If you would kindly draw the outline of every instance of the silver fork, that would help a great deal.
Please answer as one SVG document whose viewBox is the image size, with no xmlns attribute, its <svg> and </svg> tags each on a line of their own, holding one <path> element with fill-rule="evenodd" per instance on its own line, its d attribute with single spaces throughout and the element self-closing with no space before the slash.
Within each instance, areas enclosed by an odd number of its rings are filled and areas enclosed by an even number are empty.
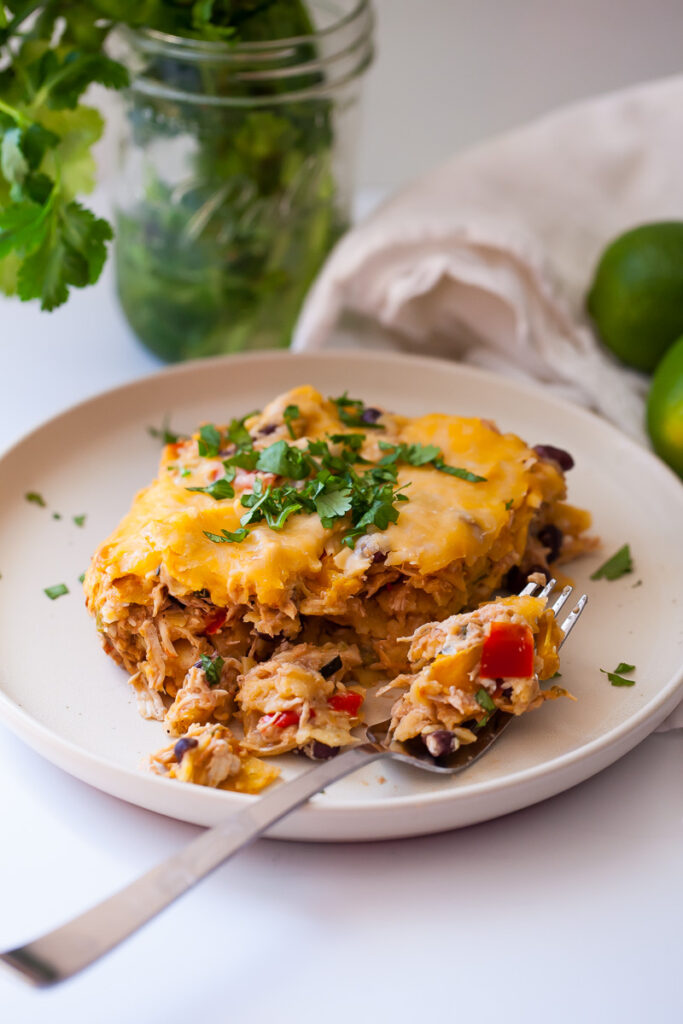
<svg viewBox="0 0 683 1024">
<path fill-rule="evenodd" d="M 274 788 L 216 826 L 207 830 L 181 850 L 126 887 L 60 927 L 31 942 L 0 955 L 0 960 L 24 980 L 36 986 L 52 986 L 74 975 L 110 951 L 222 863 L 312 796 L 337 780 L 385 756 L 440 774 L 453 775 L 466 769 L 485 753 L 515 717 L 497 713 L 483 729 L 477 742 L 436 760 L 426 751 L 414 754 L 406 749 L 388 749 L 389 721 L 367 728 L 365 741 L 334 758 L 322 762 L 286 784 Z M 584 594 L 561 625 L 564 642 L 581 614 L 587 600 Z M 521 595 L 550 596 L 557 582 L 553 578 L 542 588 L 531 582 L 521 591 Z M 570 586 L 564 588 L 552 607 L 556 615 L 565 604 L 573 590 Z"/>
</svg>

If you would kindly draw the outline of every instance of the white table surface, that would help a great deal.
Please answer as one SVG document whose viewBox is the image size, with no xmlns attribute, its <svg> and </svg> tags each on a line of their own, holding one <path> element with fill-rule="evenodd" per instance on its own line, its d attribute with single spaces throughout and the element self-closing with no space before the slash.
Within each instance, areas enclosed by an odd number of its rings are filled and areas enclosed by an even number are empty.
<svg viewBox="0 0 683 1024">
<path fill-rule="evenodd" d="M 210 1021 L 336 1024 L 342 1021 L 495 1021 L 555 1024 L 582 1022 L 680 1021 L 683 1009 L 680 957 L 683 884 L 683 733 L 654 734 L 614 766 L 568 793 L 496 821 L 439 836 L 364 845 L 292 844 L 263 840 L 228 864 L 99 965 L 55 991 L 34 992 L 3 972 L 0 976 L 0 1020 L 17 1024 L 103 1024 Z M 102 794 L 56 769 L 0 726 L 0 788 L 3 826 L 0 847 L 0 949 L 28 940 L 116 890 L 198 833 L 195 827 L 155 815 Z M 0 301 L 0 444 L 4 446 L 40 421 L 84 397 L 157 368 L 157 361 L 136 345 L 115 305 L 109 273 L 96 288 L 74 294 L 67 306 L 50 316 L 13 301 Z"/>
</svg>

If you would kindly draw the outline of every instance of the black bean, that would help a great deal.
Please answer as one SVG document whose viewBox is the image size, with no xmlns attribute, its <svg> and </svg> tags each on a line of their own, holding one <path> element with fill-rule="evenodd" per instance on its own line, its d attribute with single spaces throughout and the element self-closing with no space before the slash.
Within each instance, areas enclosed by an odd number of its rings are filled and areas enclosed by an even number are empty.
<svg viewBox="0 0 683 1024">
<path fill-rule="evenodd" d="M 197 746 L 198 744 L 198 739 L 191 737 L 181 737 L 176 743 L 174 747 L 174 754 L 176 762 L 180 763 L 186 751 Z"/>
<path fill-rule="evenodd" d="M 333 747 L 316 740 L 315 740 L 307 746 L 305 753 L 311 758 L 318 760 L 323 760 L 331 758 L 335 756 L 339 753 L 339 747 Z"/>
<path fill-rule="evenodd" d="M 566 450 L 549 445 L 536 445 L 533 450 L 542 458 L 553 460 L 560 466 L 563 471 L 569 471 L 575 464 L 572 456 Z"/>
<path fill-rule="evenodd" d="M 275 432 L 278 428 L 278 424 L 267 424 L 259 429 L 258 433 L 261 435 L 269 435 Z"/>
<path fill-rule="evenodd" d="M 437 730 L 423 736 L 423 741 L 429 752 L 433 757 L 437 758 L 449 754 L 453 749 L 453 742 L 454 738 L 453 733 L 447 730 Z"/>
<path fill-rule="evenodd" d="M 538 531 L 538 538 L 545 548 L 549 548 L 548 559 L 549 562 L 556 560 L 561 550 L 563 537 L 562 531 L 555 524 L 547 524 Z"/>
<path fill-rule="evenodd" d="M 519 566 L 513 566 L 508 572 L 505 578 L 505 586 L 512 592 L 517 593 L 526 585 L 526 576 L 521 570 Z"/>
<path fill-rule="evenodd" d="M 383 412 L 379 409 L 371 407 L 366 407 L 361 414 L 361 420 L 365 423 L 374 424 L 381 416 Z"/>
<path fill-rule="evenodd" d="M 385 552 L 380 551 L 376 551 L 373 556 L 372 563 L 377 564 L 382 563 L 386 561 L 387 555 Z"/>
<path fill-rule="evenodd" d="M 507 699 L 511 698 L 513 693 L 513 691 L 512 687 L 503 687 L 502 690 L 502 695 Z"/>
<path fill-rule="evenodd" d="M 338 654 L 333 659 L 319 669 L 320 673 L 326 680 L 342 667 L 342 659 Z"/>
</svg>

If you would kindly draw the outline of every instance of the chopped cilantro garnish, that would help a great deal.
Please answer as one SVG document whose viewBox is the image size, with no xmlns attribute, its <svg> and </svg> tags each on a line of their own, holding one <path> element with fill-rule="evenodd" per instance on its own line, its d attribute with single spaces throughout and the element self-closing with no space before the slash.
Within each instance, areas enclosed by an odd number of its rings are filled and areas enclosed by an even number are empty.
<svg viewBox="0 0 683 1024">
<path fill-rule="evenodd" d="M 46 507 L 46 503 L 42 495 L 38 492 L 27 492 L 25 495 L 25 500 L 31 503 L 33 503 L 41 507 Z"/>
<path fill-rule="evenodd" d="M 286 441 L 281 440 L 262 450 L 259 455 L 256 464 L 256 469 L 266 472 L 296 480 L 302 479 L 309 475 L 314 467 L 310 457 L 300 449 L 289 445 Z"/>
<path fill-rule="evenodd" d="M 52 600 L 54 600 L 69 593 L 67 586 L 63 583 L 62 583 L 45 588 L 44 593 Z"/>
<path fill-rule="evenodd" d="M 248 530 L 239 527 L 236 531 L 232 532 L 223 529 L 220 535 L 207 531 L 203 531 L 205 536 L 214 543 L 240 543 L 248 536 Z"/>
<path fill-rule="evenodd" d="M 630 687 L 635 685 L 635 680 L 626 679 L 620 672 L 630 672 L 634 670 L 635 666 L 630 666 L 623 663 L 621 663 L 614 672 L 607 671 L 601 668 L 600 671 L 607 676 L 612 686 L 619 687 Z"/>
<path fill-rule="evenodd" d="M 235 497 L 235 492 L 232 483 L 235 476 L 235 469 L 227 466 L 225 475 L 221 478 L 204 487 L 189 487 L 185 488 L 187 491 L 207 494 L 216 500 L 222 500 Z"/>
<path fill-rule="evenodd" d="M 182 440 L 187 440 L 186 436 L 173 432 L 170 428 L 170 422 L 169 417 L 165 417 L 160 428 L 151 426 L 147 428 L 149 435 L 157 439 L 161 440 L 164 445 L 177 443 Z"/>
<path fill-rule="evenodd" d="M 315 507 L 324 528 L 328 529 L 332 527 L 335 521 L 351 510 L 352 506 L 352 488 L 348 486 L 342 486 L 336 489 L 325 489 L 315 499 Z"/>
<path fill-rule="evenodd" d="M 603 578 L 612 581 L 617 579 L 633 570 L 633 565 L 629 545 L 625 544 L 610 558 L 599 567 L 590 577 L 591 581 Z"/>
<path fill-rule="evenodd" d="M 239 419 L 233 419 L 227 431 L 228 440 L 235 445 L 238 451 L 249 449 L 253 448 L 253 441 L 251 436 L 244 424 L 247 419 L 257 414 L 256 412 L 252 412 Z"/>
<path fill-rule="evenodd" d="M 440 448 L 434 445 L 380 443 L 384 455 L 375 465 L 359 454 L 367 435 L 361 432 L 328 434 L 326 438 L 307 439 L 304 447 L 280 440 L 260 450 L 255 448 L 244 419 L 231 422 L 226 434 L 235 451 L 222 461 L 226 471 L 225 478 L 206 487 L 186 488 L 191 491 L 209 494 L 218 499 L 235 496 L 230 483 L 234 478 L 236 467 L 280 477 L 279 486 L 265 486 L 262 477 L 256 479 L 251 490 L 241 494 L 240 501 L 245 511 L 240 520 L 241 530 L 203 533 L 214 543 L 242 542 L 248 534 L 247 527 L 264 522 L 273 530 L 281 530 L 291 515 L 301 513 L 318 515 L 324 528 L 331 529 L 338 520 L 348 516 L 350 523 L 340 539 L 343 545 L 353 548 L 357 539 L 373 527 L 384 531 L 399 518 L 399 504 L 410 500 L 397 485 L 399 463 L 417 466 L 432 465 L 435 469 L 475 482 L 486 479 L 461 468 L 446 465 Z M 352 399 L 346 394 L 333 400 L 342 422 L 349 426 L 376 427 L 381 411 L 366 407 L 360 400 Z M 200 449 L 214 455 L 221 441 L 219 430 L 210 424 L 200 430 Z M 282 415 L 293 438 L 292 421 L 300 417 L 300 408 L 290 404 Z"/>
<path fill-rule="evenodd" d="M 73 516 L 73 523 L 79 527 L 83 527 L 85 523 L 86 519 L 86 514 L 77 515 Z"/>
<path fill-rule="evenodd" d="M 334 434 L 328 435 L 330 440 L 336 444 L 341 444 L 355 452 L 359 451 L 365 440 L 365 435 L 358 433 L 350 433 L 348 434 Z"/>
<path fill-rule="evenodd" d="M 181 477 L 185 478 L 191 475 L 191 471 L 189 468 L 185 468 L 180 472 Z"/>
<path fill-rule="evenodd" d="M 442 458 L 438 458 L 433 461 L 433 465 L 437 470 L 469 482 L 486 482 L 487 478 L 476 474 L 461 467 L 456 467 L 445 464 Z"/>
<path fill-rule="evenodd" d="M 53 512 L 51 517 L 55 520 L 59 520 L 63 519 L 61 514 L 57 512 Z"/>
<path fill-rule="evenodd" d="M 381 467 L 403 462 L 417 467 L 430 464 L 439 471 L 452 475 L 471 482 L 480 482 L 487 481 L 485 477 L 479 476 L 463 468 L 451 466 L 445 463 L 439 448 L 433 445 L 409 444 L 402 443 L 394 445 L 379 441 L 379 446 L 388 453 L 378 462 Z"/>
<path fill-rule="evenodd" d="M 248 471 L 253 471 L 256 467 L 260 452 L 255 449 L 238 451 L 235 455 L 223 460 L 223 465 L 227 468 L 232 466 L 241 468 Z"/>
<path fill-rule="evenodd" d="M 205 424 L 199 429 L 198 450 L 199 455 L 203 457 L 216 457 L 220 451 L 222 441 L 221 434 L 214 424 Z"/>
<path fill-rule="evenodd" d="M 514 503 L 514 501 L 515 500 L 511 499 L 505 502 L 505 508 L 506 510 L 510 510 Z"/>
<path fill-rule="evenodd" d="M 380 441 L 378 446 L 389 453 L 379 460 L 379 465 L 389 465 L 399 462 L 403 462 L 415 466 L 421 466 L 434 461 L 440 454 L 440 449 L 434 445 L 408 444 L 402 443 L 395 445 Z"/>
<path fill-rule="evenodd" d="M 496 706 L 486 689 L 482 687 L 477 692 L 475 695 L 477 702 L 484 710 L 491 711 L 495 710 Z"/>
<path fill-rule="evenodd" d="M 288 430 L 289 434 L 292 439 L 296 439 L 296 435 L 292 426 L 292 421 L 301 417 L 300 410 L 297 405 L 291 404 L 286 407 L 283 413 L 283 418 Z"/>
<path fill-rule="evenodd" d="M 337 415 L 343 424 L 353 427 L 363 427 L 369 429 L 385 429 L 385 427 L 376 420 L 382 415 L 379 410 L 366 407 L 363 401 L 349 398 L 346 390 L 343 395 L 337 398 L 329 398 L 337 408 Z"/>
<path fill-rule="evenodd" d="M 476 722 L 476 728 L 479 729 L 486 725 L 496 709 L 496 706 L 488 692 L 482 686 L 474 696 L 478 704 L 485 710 L 486 714 Z"/>
<path fill-rule="evenodd" d="M 85 573 L 82 573 L 78 578 L 78 580 L 81 584 L 84 583 L 85 577 Z"/>
<path fill-rule="evenodd" d="M 216 686 L 220 681 L 221 674 L 224 664 L 224 659 L 217 655 L 213 659 L 206 655 L 202 654 L 199 659 L 206 677 L 207 682 L 210 687 Z"/>
</svg>

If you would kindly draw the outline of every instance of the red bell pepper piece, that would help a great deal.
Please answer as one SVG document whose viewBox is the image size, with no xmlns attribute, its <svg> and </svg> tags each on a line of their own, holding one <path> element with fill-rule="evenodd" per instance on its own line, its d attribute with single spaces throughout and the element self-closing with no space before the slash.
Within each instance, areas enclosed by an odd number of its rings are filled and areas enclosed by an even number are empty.
<svg viewBox="0 0 683 1024">
<path fill-rule="evenodd" d="M 300 713 L 291 710 L 262 716 L 259 721 L 257 727 L 261 729 L 270 726 L 282 729 L 286 728 L 290 726 L 298 725 L 300 718 Z"/>
<path fill-rule="evenodd" d="M 533 632 L 527 624 L 493 621 L 490 627 L 490 631 L 483 644 L 480 672 L 481 677 L 494 679 L 513 677 L 528 678 L 534 675 L 534 651 Z"/>
<path fill-rule="evenodd" d="M 219 609 L 208 621 L 205 627 L 205 633 L 209 635 L 217 633 L 224 624 L 227 617 L 227 609 Z"/>
<path fill-rule="evenodd" d="M 352 716 L 356 716 L 363 701 L 363 696 L 353 691 L 346 691 L 348 692 L 335 694 L 327 700 L 329 705 L 335 710 L 345 712 Z"/>
</svg>

